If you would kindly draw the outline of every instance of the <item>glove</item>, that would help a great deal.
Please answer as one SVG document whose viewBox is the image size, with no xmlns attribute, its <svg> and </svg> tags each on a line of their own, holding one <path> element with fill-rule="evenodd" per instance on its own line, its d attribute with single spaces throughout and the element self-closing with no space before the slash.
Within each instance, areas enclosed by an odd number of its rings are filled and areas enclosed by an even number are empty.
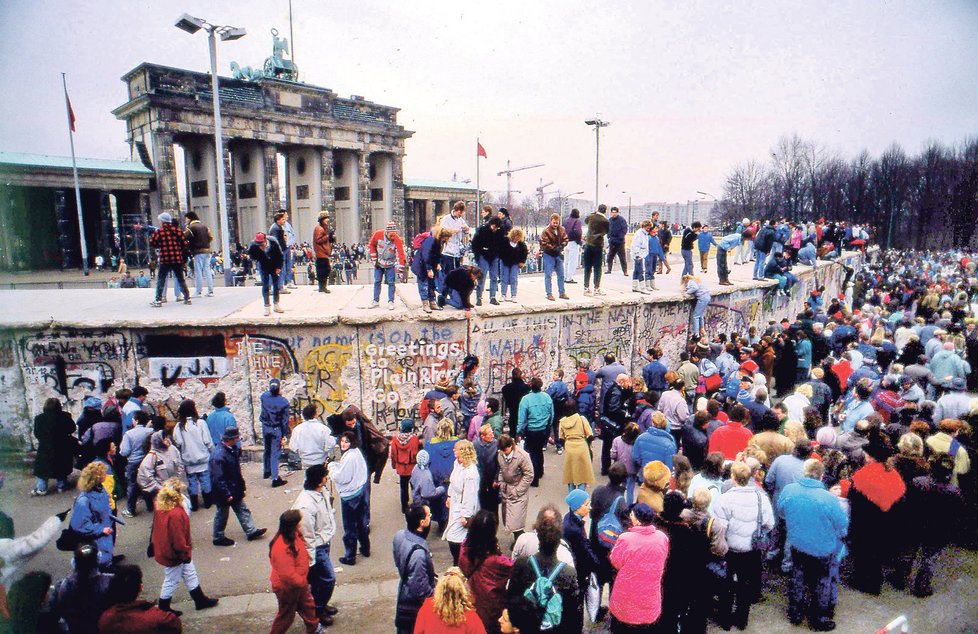
<svg viewBox="0 0 978 634">
<path fill-rule="evenodd" d="M 59 520 L 63 522 L 68 516 L 71 510 L 70 508 L 60 513 L 56 514 L 56 516 Z"/>
</svg>

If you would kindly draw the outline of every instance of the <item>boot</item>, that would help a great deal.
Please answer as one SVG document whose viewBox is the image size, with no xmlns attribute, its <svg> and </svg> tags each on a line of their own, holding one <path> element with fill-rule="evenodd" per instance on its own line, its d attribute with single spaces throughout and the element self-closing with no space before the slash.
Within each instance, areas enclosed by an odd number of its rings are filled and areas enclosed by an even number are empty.
<svg viewBox="0 0 978 634">
<path fill-rule="evenodd" d="M 647 283 L 647 287 L 650 291 L 654 291 L 658 290 L 655 284 L 654 280 L 648 280 Z"/>
<path fill-rule="evenodd" d="M 172 599 L 166 599 L 160 598 L 158 602 L 158 606 L 162 611 L 169 612 L 173 614 L 178 617 L 182 616 L 183 613 L 180 611 L 174 610 L 170 607 Z"/>
<path fill-rule="evenodd" d="M 212 493 L 202 492 L 202 497 L 203 509 L 210 509 L 213 503 L 212 500 Z"/>
<path fill-rule="evenodd" d="M 323 293 L 329 292 L 327 290 L 326 284 L 327 284 L 326 280 L 320 279 L 318 282 L 318 292 Z"/>
<path fill-rule="evenodd" d="M 323 282 L 323 292 L 328 294 L 329 293 L 331 292 L 328 287 L 328 280 L 327 280 Z"/>
<path fill-rule="evenodd" d="M 202 610 L 214 607 L 218 604 L 219 600 L 215 598 L 208 598 L 203 592 L 201 586 L 199 586 L 189 593 L 194 602 L 196 611 Z"/>
<path fill-rule="evenodd" d="M 632 284 L 632 288 L 633 292 L 643 292 L 640 290 L 639 281 L 637 280 L 633 280 Z"/>
<path fill-rule="evenodd" d="M 274 312 L 278 313 L 282 313 L 286 312 L 284 310 L 279 303 L 275 303 L 274 306 Z"/>
<path fill-rule="evenodd" d="M 199 503 L 199 496 L 196 494 L 190 496 L 191 508 L 192 511 L 198 511 L 200 506 Z"/>
<path fill-rule="evenodd" d="M 430 305 L 430 301 L 425 300 L 423 301 L 422 302 L 422 310 L 426 313 L 431 313 L 432 309 Z"/>
</svg>

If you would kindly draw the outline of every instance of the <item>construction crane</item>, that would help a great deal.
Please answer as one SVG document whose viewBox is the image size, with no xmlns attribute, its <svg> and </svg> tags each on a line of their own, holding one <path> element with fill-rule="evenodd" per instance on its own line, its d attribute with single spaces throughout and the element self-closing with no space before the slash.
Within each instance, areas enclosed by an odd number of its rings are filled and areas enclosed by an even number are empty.
<svg viewBox="0 0 978 634">
<path fill-rule="evenodd" d="M 536 188 L 536 192 L 538 197 L 539 204 L 538 205 L 538 209 L 542 210 L 544 206 L 544 199 L 545 189 L 550 186 L 554 184 L 553 181 L 544 184 L 542 177 L 540 180 L 541 185 Z"/>
<path fill-rule="evenodd" d="M 505 174 L 507 177 L 507 187 L 506 206 L 511 207 L 511 196 L 512 190 L 511 185 L 512 173 L 525 170 L 545 166 L 543 163 L 528 165 L 516 168 L 510 168 L 510 160 L 507 160 L 507 169 L 502 171 L 498 172 L 497 176 L 501 176 Z"/>
</svg>

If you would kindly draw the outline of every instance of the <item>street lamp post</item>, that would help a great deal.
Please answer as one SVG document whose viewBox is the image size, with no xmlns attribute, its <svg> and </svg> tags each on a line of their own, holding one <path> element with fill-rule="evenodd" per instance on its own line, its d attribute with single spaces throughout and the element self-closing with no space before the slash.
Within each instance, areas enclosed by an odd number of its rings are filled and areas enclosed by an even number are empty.
<svg viewBox="0 0 978 634">
<path fill-rule="evenodd" d="M 561 192 L 558 188 L 558 213 L 563 215 L 563 211 L 562 200 L 567 201 L 570 197 L 581 194 L 585 192 L 580 191 L 568 194 L 564 196 L 561 195 Z"/>
<path fill-rule="evenodd" d="M 696 193 L 704 196 L 708 196 L 713 199 L 714 206 L 711 209 L 711 213 L 709 217 L 709 222 L 706 224 L 711 224 L 713 221 L 713 216 L 712 211 L 714 211 L 716 207 L 718 200 L 715 196 L 709 193 L 702 191 L 697 190 Z"/>
<path fill-rule="evenodd" d="M 222 41 L 233 41 L 246 36 L 246 29 L 212 24 L 204 20 L 185 13 L 173 25 L 191 35 L 204 28 L 208 34 L 210 65 L 212 84 L 212 100 L 214 119 L 215 152 L 216 156 L 215 173 L 218 189 L 218 201 L 223 265 L 225 277 L 225 283 L 229 284 L 231 273 L 231 263 L 229 225 L 226 185 L 223 175 L 224 165 L 224 154 L 222 124 L 219 96 L 219 84 L 217 70 L 217 45 L 215 33 L 219 34 Z"/>
<path fill-rule="evenodd" d="M 632 229 L 632 212 L 631 197 L 632 199 L 631 192 L 623 191 L 620 193 L 628 195 L 628 219 L 629 231 L 633 230 Z"/>
<path fill-rule="evenodd" d="M 595 209 L 598 205 L 599 195 L 599 172 L 600 150 L 600 128 L 609 126 L 610 122 L 604 121 L 597 117 L 596 118 L 585 121 L 586 125 L 593 126 L 596 134 L 596 145 L 595 180 Z"/>
</svg>

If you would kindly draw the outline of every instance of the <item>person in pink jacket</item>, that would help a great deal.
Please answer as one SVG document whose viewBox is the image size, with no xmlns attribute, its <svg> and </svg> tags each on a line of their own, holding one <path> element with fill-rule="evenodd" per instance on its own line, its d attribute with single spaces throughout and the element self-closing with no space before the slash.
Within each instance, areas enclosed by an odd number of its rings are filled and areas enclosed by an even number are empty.
<svg viewBox="0 0 978 634">
<path fill-rule="evenodd" d="M 618 572 L 609 601 L 610 614 L 613 618 L 611 631 L 641 631 L 657 622 L 662 612 L 662 580 L 669 548 L 669 539 L 665 533 L 656 529 L 652 524 L 655 514 L 652 508 L 645 503 L 635 504 L 631 512 L 632 527 L 620 534 L 610 554 L 610 562 Z"/>
</svg>

